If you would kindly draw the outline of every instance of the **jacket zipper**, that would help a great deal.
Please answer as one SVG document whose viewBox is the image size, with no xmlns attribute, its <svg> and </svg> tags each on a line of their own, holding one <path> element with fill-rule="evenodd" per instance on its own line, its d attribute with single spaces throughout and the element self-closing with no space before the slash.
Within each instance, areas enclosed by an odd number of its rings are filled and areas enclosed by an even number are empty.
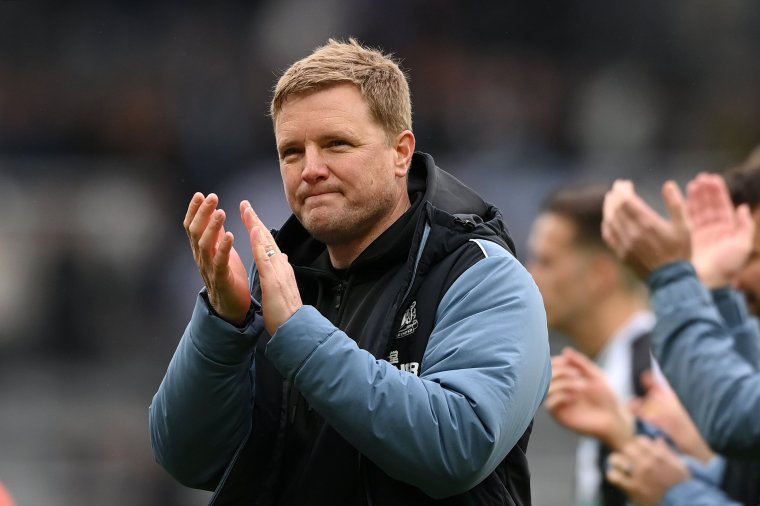
<svg viewBox="0 0 760 506">
<path fill-rule="evenodd" d="M 349 281 L 340 281 L 334 288 L 336 297 L 334 309 L 335 309 L 336 319 L 337 322 L 340 322 L 342 317 L 343 307 L 342 302 L 348 290 Z"/>
</svg>

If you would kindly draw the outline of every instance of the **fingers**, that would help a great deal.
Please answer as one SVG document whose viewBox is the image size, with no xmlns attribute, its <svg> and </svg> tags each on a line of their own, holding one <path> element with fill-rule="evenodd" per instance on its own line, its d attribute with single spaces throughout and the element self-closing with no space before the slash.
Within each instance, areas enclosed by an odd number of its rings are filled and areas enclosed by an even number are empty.
<svg viewBox="0 0 760 506">
<path fill-rule="evenodd" d="M 615 225 L 617 215 L 621 205 L 625 200 L 635 193 L 634 187 L 632 182 L 627 180 L 616 180 L 613 184 L 611 189 L 606 193 L 603 206 L 604 221 L 605 221 L 610 225 Z"/>
<path fill-rule="evenodd" d="M 706 173 L 700 173 L 688 183 L 687 188 L 688 201 L 687 206 L 690 216 L 694 226 L 701 226 L 712 221 L 713 210 L 715 207 L 714 191 L 711 187 L 711 182 Z"/>
<path fill-rule="evenodd" d="M 603 221 L 602 226 L 602 237 L 605 242 L 612 250 L 618 257 L 622 257 L 624 253 L 622 246 L 622 242 L 614 226 L 613 226 L 607 221 Z"/>
<path fill-rule="evenodd" d="M 566 359 L 568 364 L 574 367 L 584 376 L 592 378 L 598 378 L 603 374 L 597 365 L 587 357 L 581 353 L 569 347 L 563 350 L 563 355 Z"/>
<path fill-rule="evenodd" d="M 602 234 L 612 249 L 621 257 L 625 256 L 633 234 L 639 232 L 642 210 L 648 207 L 637 195 L 633 183 L 627 180 L 616 180 L 611 189 L 607 193 L 604 200 Z"/>
<path fill-rule="evenodd" d="M 620 196 L 635 194 L 635 186 L 632 181 L 628 180 L 621 179 L 614 182 L 612 187 L 612 191 L 617 193 Z"/>
<path fill-rule="evenodd" d="M 265 275 L 262 269 L 266 263 L 285 261 L 287 264 L 287 256 L 282 254 L 269 230 L 259 218 L 248 201 L 244 200 L 240 205 L 241 216 L 246 227 L 249 233 L 253 255 L 256 262 L 262 275 Z"/>
<path fill-rule="evenodd" d="M 545 401 L 545 406 L 548 411 L 552 413 L 564 406 L 573 403 L 577 401 L 579 392 L 583 387 L 582 383 L 577 378 L 569 377 L 554 377 L 550 384 Z"/>
<path fill-rule="evenodd" d="M 196 192 L 191 199 L 183 223 L 184 228 L 189 232 L 189 228 L 201 204 L 204 202 L 205 198 L 202 193 Z"/>
<path fill-rule="evenodd" d="M 701 173 L 689 183 L 687 207 L 694 232 L 695 241 L 699 239 L 701 248 L 695 252 L 694 260 L 708 286 L 716 286 L 724 284 L 730 280 L 723 276 L 713 279 L 713 270 L 699 263 L 700 258 L 697 253 L 707 247 L 714 245 L 722 239 L 739 241 L 746 249 L 754 236 L 755 226 L 754 219 L 747 205 L 741 205 L 734 209 L 725 180 L 720 175 Z M 728 266 L 725 270 L 733 274 L 735 269 Z"/>
<path fill-rule="evenodd" d="M 558 378 L 566 377 L 582 378 L 582 371 L 575 365 L 570 362 L 565 354 L 564 350 L 562 355 L 554 356 L 551 361 L 552 367 L 552 381 Z"/>
<path fill-rule="evenodd" d="M 559 373 L 553 377 L 548 390 L 549 393 L 561 391 L 568 391 L 577 392 L 582 388 L 584 384 L 582 379 L 578 375 L 573 373 L 573 371 L 565 371 L 565 373 Z"/>
<path fill-rule="evenodd" d="M 224 232 L 223 227 L 226 217 L 225 213 L 222 209 L 217 209 L 212 212 L 205 228 L 198 241 L 198 255 L 202 265 L 209 266 L 213 266 L 213 260 L 217 252 L 217 248 Z"/>
<path fill-rule="evenodd" d="M 269 275 L 273 270 L 276 265 L 283 266 L 289 266 L 288 260 L 288 256 L 280 251 L 268 230 L 264 227 L 255 226 L 251 232 L 251 236 L 252 252 L 260 274 L 263 278 Z"/>
<path fill-rule="evenodd" d="M 253 209 L 249 201 L 243 200 L 240 204 L 240 214 L 244 224 L 249 234 L 252 232 L 253 228 L 257 226 L 259 227 L 266 228 L 263 223 Z"/>
<path fill-rule="evenodd" d="M 717 222 L 733 223 L 733 207 L 726 184 L 722 177 L 714 174 L 700 173 L 687 186 L 688 197 L 687 206 L 688 214 L 694 228 Z"/>
<path fill-rule="evenodd" d="M 292 316 L 302 305 L 301 299 L 293 269 L 288 262 L 287 256 L 280 252 L 270 232 L 259 219 L 248 203 L 244 202 L 241 207 L 245 223 L 249 230 L 253 255 L 259 274 L 262 296 L 262 304 L 265 327 L 268 333 L 274 336 L 278 328 Z"/>
<path fill-rule="evenodd" d="M 727 221 L 733 221 L 734 213 L 735 212 L 734 207 L 727 184 L 724 178 L 716 174 L 710 175 L 710 177 L 716 190 L 715 195 L 718 210 L 720 218 Z"/>
<path fill-rule="evenodd" d="M 553 414 L 554 414 L 564 406 L 574 403 L 578 397 L 571 392 L 563 391 L 556 391 L 547 395 L 544 404 L 546 410 Z"/>
<path fill-rule="evenodd" d="M 185 219 L 184 225 L 194 250 L 196 249 L 201 238 L 207 227 L 213 213 L 216 209 L 218 205 L 218 197 L 212 193 L 204 198 L 202 194 L 196 193 L 191 200 Z"/>
<path fill-rule="evenodd" d="M 622 448 L 622 452 L 628 459 L 630 461 L 635 463 L 643 460 L 647 456 L 652 454 L 654 445 L 656 441 L 661 441 L 659 437 L 654 439 L 647 436 L 640 435 L 636 437 Z"/>
<path fill-rule="evenodd" d="M 608 470 L 606 474 L 608 481 L 624 488 L 632 482 L 636 472 L 643 464 L 652 452 L 653 440 L 644 436 L 638 436 L 627 443 L 618 451 L 611 453 L 608 459 Z"/>
<path fill-rule="evenodd" d="M 560 380 L 565 381 L 573 381 L 572 385 L 578 390 L 590 380 L 595 381 L 604 376 L 597 365 L 583 354 L 571 348 L 567 347 L 563 351 L 561 355 L 552 358 L 552 385 L 559 384 Z"/>
<path fill-rule="evenodd" d="M 673 224 L 680 228 L 684 229 L 687 227 L 686 208 L 684 197 L 679 187 L 673 180 L 666 182 L 663 186 L 662 193 L 665 204 Z"/>
<path fill-rule="evenodd" d="M 219 200 L 216 194 L 212 193 L 205 197 L 200 193 L 195 193 L 191 199 L 183 224 L 189 238 L 194 257 L 198 266 L 202 277 L 208 289 L 212 290 L 212 278 L 226 272 L 234 239 L 232 235 L 226 236 L 223 228 L 226 218 L 224 211 L 217 208 Z M 221 256 L 216 255 L 221 249 Z"/>
<path fill-rule="evenodd" d="M 552 380 L 550 383 L 545 402 L 545 406 L 551 413 L 567 404 L 576 402 L 580 393 L 585 389 L 587 383 L 583 379 L 579 370 L 574 366 L 568 364 L 564 356 L 560 355 L 552 358 Z"/>
<path fill-rule="evenodd" d="M 618 207 L 617 215 L 619 219 L 618 233 L 623 238 L 624 242 L 628 242 L 639 234 L 646 233 L 651 229 L 655 229 L 664 225 L 665 220 L 637 194 L 632 193 L 621 201 Z"/>
<path fill-rule="evenodd" d="M 633 226 L 633 234 L 638 233 L 643 226 L 656 226 L 664 221 L 656 211 L 652 208 L 636 193 L 634 185 L 631 181 L 619 180 L 614 183 L 609 193 L 610 199 L 609 207 L 605 210 L 605 220 L 608 212 L 610 225 L 616 225 L 617 233 L 625 239 Z M 670 188 L 667 182 L 666 187 Z"/>
<path fill-rule="evenodd" d="M 223 235 L 219 243 L 216 253 L 213 258 L 213 269 L 215 278 L 219 278 L 225 275 L 228 271 L 230 256 L 234 243 L 234 235 L 230 232 L 223 233 Z"/>
<path fill-rule="evenodd" d="M 621 258 L 624 254 L 624 250 L 621 237 L 618 231 L 618 223 L 616 223 L 616 216 L 620 201 L 620 190 L 613 184 L 612 189 L 606 193 L 603 203 L 602 237 L 612 250 Z"/>
<path fill-rule="evenodd" d="M 252 208 L 251 204 L 247 200 L 243 200 L 240 204 L 239 209 L 241 218 L 250 236 L 250 234 L 254 226 L 260 225 L 260 221 L 255 213 Z"/>
<path fill-rule="evenodd" d="M 269 230 L 259 218 L 248 201 L 245 200 L 240 203 L 240 209 L 241 217 L 251 239 L 252 247 L 256 248 L 258 246 L 264 248 L 264 252 L 274 252 L 274 254 L 279 254 L 280 250 Z M 255 228 L 259 228 L 259 233 L 255 238 L 253 233 Z M 274 255 L 272 254 L 267 258 L 270 258 Z"/>
<path fill-rule="evenodd" d="M 606 477 L 609 482 L 625 491 L 629 489 L 634 482 L 635 463 L 621 451 L 611 453 L 608 459 Z M 624 446 L 625 448 L 631 444 Z"/>
</svg>

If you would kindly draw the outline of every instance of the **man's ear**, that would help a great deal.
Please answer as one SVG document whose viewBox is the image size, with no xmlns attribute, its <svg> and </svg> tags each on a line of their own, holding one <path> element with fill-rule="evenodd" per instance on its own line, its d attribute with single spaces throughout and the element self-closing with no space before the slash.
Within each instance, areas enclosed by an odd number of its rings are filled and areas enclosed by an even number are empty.
<svg viewBox="0 0 760 506">
<path fill-rule="evenodd" d="M 412 156 L 415 150 L 416 140 L 413 133 L 409 130 L 405 130 L 397 135 L 393 145 L 395 152 L 395 169 L 397 177 L 402 177 L 406 176 L 410 167 Z"/>
</svg>

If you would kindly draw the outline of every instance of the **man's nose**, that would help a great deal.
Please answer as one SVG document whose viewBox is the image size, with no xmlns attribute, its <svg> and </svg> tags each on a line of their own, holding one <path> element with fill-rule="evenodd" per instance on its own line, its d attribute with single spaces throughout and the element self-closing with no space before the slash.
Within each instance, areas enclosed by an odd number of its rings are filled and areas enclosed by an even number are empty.
<svg viewBox="0 0 760 506">
<path fill-rule="evenodd" d="M 327 178 L 329 171 L 325 160 L 320 150 L 317 146 L 306 146 L 304 154 L 304 166 L 302 172 L 302 178 L 307 181 L 314 181 Z"/>
</svg>

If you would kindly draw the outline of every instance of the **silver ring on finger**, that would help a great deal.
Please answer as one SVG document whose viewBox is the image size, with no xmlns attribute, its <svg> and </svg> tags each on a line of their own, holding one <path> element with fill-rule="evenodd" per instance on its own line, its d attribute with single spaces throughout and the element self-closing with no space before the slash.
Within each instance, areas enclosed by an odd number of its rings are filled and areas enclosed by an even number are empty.
<svg viewBox="0 0 760 506">
<path fill-rule="evenodd" d="M 276 253 L 274 249 L 270 249 L 265 252 L 266 256 L 270 258 L 276 254 Z"/>
</svg>

